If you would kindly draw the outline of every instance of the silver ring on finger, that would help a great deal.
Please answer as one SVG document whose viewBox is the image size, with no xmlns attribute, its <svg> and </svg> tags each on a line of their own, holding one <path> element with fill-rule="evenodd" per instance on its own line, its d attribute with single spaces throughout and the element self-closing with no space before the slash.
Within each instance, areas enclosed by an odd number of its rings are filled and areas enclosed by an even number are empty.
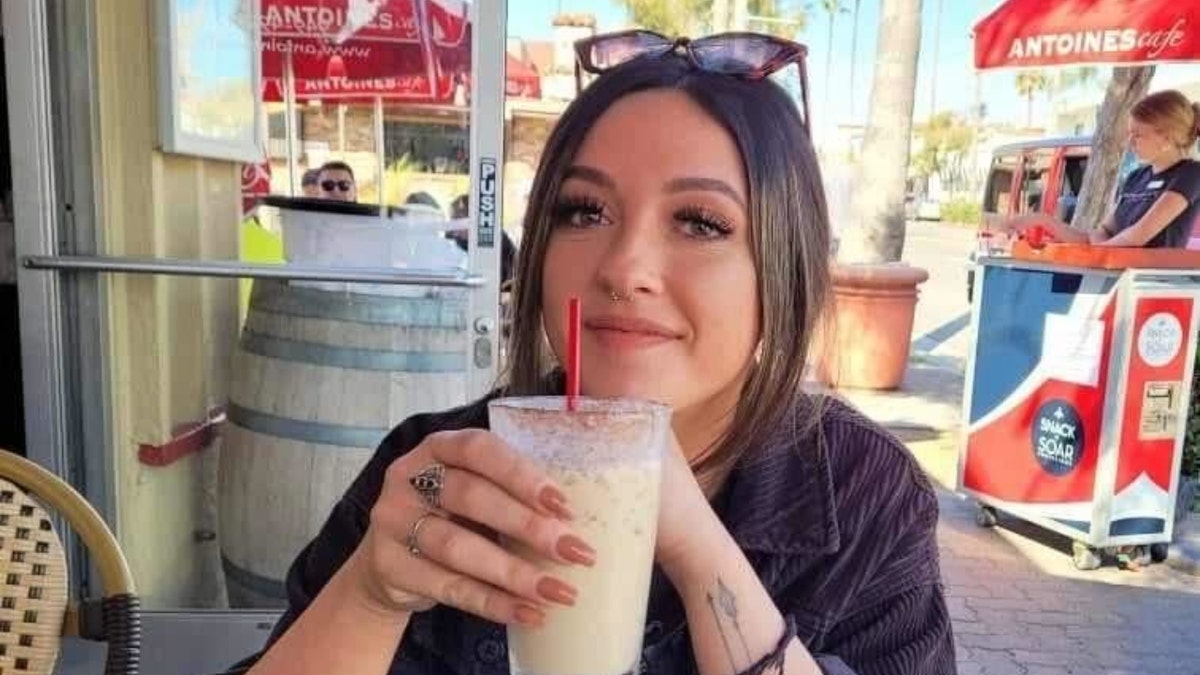
<svg viewBox="0 0 1200 675">
<path fill-rule="evenodd" d="M 430 508 L 436 510 L 441 510 L 441 494 L 444 487 L 445 467 L 442 463 L 434 463 L 422 469 L 408 479 L 410 484 L 418 494 L 425 505 Z"/>
<path fill-rule="evenodd" d="M 418 558 L 425 557 L 420 548 L 418 539 L 420 531 L 426 520 L 437 515 L 431 512 L 426 512 L 416 519 L 410 529 L 406 538 L 406 546 L 410 555 Z"/>
</svg>

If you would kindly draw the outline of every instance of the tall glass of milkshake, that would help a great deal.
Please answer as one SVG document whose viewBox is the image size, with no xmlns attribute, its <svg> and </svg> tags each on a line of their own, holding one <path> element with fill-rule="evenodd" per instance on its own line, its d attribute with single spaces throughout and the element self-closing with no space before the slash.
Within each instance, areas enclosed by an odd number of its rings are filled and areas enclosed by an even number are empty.
<svg viewBox="0 0 1200 675">
<path fill-rule="evenodd" d="M 504 542 L 508 549 L 573 584 L 579 591 L 574 607 L 552 609 L 541 628 L 508 627 L 510 670 L 515 675 L 621 675 L 638 671 L 654 555 L 662 466 L 670 425 L 670 410 L 667 406 L 634 400 L 579 398 L 574 411 L 567 411 L 565 397 L 504 398 L 489 403 L 490 429 L 545 470 L 563 488 L 574 518 L 572 526 L 597 551 L 594 567 L 560 565 L 513 541 Z"/>
</svg>

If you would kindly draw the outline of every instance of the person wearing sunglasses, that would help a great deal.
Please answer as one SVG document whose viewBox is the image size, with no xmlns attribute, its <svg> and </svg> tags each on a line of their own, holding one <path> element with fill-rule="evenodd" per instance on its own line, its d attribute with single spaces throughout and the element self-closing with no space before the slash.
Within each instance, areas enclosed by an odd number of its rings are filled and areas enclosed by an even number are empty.
<svg viewBox="0 0 1200 675">
<path fill-rule="evenodd" d="M 576 45 L 580 70 L 595 77 L 562 115 L 547 142 L 529 200 L 516 270 L 506 377 L 491 396 L 454 410 L 413 417 L 392 431 L 288 573 L 288 606 L 265 651 L 234 670 L 262 675 L 320 673 L 507 674 L 504 624 L 538 625 L 573 598 L 576 588 L 496 546 L 496 536 L 516 540 L 561 565 L 589 565 L 596 553 L 573 531 L 559 487 L 487 430 L 486 402 L 497 395 L 562 395 L 567 299 L 582 299 L 582 394 L 658 400 L 673 407 L 673 447 L 664 466 L 654 571 L 640 663 L 629 663 L 630 671 L 659 674 L 948 675 L 955 672 L 953 639 L 940 577 L 936 539 L 937 499 L 930 482 L 901 443 L 845 404 L 804 390 L 805 363 L 830 289 L 830 232 L 818 166 L 805 121 L 805 93 L 796 100 L 767 76 L 787 66 L 805 67 L 803 46 L 764 35 L 731 33 L 686 42 L 641 31 L 595 36 Z M 581 652 L 579 672 L 587 672 L 588 654 Z"/>
<path fill-rule="evenodd" d="M 314 168 L 306 171 L 302 174 L 301 185 L 302 195 L 307 198 L 317 198 L 321 197 L 320 177 L 321 168 Z"/>
<path fill-rule="evenodd" d="M 318 186 L 320 190 L 320 196 L 325 199 L 340 201 L 353 202 L 357 200 L 355 176 L 352 169 L 347 163 L 340 161 L 331 161 L 326 163 L 321 167 L 318 179 Z"/>
</svg>

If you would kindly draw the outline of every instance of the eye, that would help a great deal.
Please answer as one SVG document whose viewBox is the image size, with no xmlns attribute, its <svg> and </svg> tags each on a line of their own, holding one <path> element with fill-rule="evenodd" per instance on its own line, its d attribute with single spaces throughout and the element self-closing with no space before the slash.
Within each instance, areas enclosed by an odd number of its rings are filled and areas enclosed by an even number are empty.
<svg viewBox="0 0 1200 675">
<path fill-rule="evenodd" d="M 678 211 L 674 216 L 687 236 L 699 239 L 710 240 L 725 238 L 731 234 L 733 230 L 727 219 L 707 209 L 696 207 L 688 207 Z"/>
<path fill-rule="evenodd" d="M 607 224 L 610 220 L 606 215 L 604 205 L 598 200 L 588 197 L 562 197 L 554 209 L 554 223 L 556 227 L 563 227 L 585 229 Z"/>
</svg>

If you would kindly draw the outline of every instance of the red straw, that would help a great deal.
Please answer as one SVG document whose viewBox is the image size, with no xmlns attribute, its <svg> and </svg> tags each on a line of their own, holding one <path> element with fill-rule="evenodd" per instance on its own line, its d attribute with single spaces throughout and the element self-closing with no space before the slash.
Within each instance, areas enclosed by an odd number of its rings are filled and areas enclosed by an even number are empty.
<svg viewBox="0 0 1200 675">
<path fill-rule="evenodd" d="M 580 349 L 581 313 L 581 304 L 578 297 L 570 297 L 568 307 L 567 346 L 567 362 L 566 366 L 567 386 L 567 411 L 575 411 L 577 406 L 577 399 L 580 394 L 580 372 L 581 366 Z"/>
</svg>

